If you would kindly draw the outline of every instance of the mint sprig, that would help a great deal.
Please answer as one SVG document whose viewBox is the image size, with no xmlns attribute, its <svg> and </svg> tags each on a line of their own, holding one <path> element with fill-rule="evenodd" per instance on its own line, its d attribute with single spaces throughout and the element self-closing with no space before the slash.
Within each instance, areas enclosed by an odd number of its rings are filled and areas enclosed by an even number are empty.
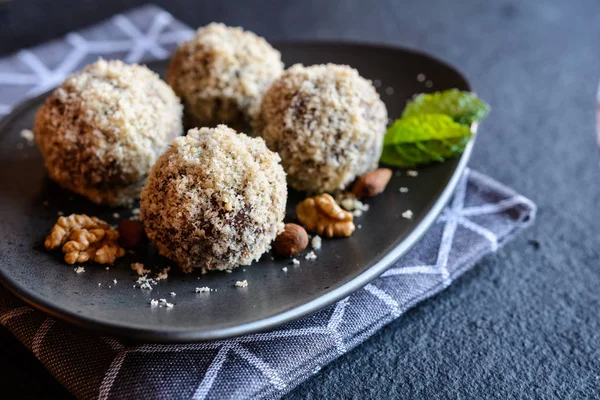
<svg viewBox="0 0 600 400">
<path fill-rule="evenodd" d="M 396 120 L 388 129 L 384 138 L 384 145 L 380 161 L 385 164 L 406 168 L 411 168 L 418 165 L 444 161 L 462 153 L 471 138 L 472 134 L 470 127 L 472 123 L 482 120 L 489 113 L 489 106 L 472 93 L 452 89 L 442 92 L 418 95 L 408 103 L 400 119 Z"/>
<path fill-rule="evenodd" d="M 423 114 L 396 120 L 388 129 L 384 138 L 384 145 L 382 155 L 380 159 L 382 163 L 397 167 L 410 168 L 420 164 L 425 164 L 435 162 L 442 162 L 462 152 L 472 136 L 469 127 L 455 122 L 449 116 L 441 114 Z"/>
<path fill-rule="evenodd" d="M 457 122 L 463 124 L 468 125 L 481 120 L 486 117 L 489 111 L 489 106 L 475 95 L 474 93 L 461 91 L 457 89 L 452 89 L 444 91 L 427 94 L 420 94 L 415 97 L 408 103 L 403 112 L 402 117 L 405 117 L 424 114 L 444 114 L 450 116 Z"/>
</svg>

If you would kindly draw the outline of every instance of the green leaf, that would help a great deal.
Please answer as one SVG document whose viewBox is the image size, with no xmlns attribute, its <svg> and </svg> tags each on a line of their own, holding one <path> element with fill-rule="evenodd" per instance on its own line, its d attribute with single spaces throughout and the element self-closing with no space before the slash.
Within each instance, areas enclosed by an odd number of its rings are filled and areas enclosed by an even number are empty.
<svg viewBox="0 0 600 400">
<path fill-rule="evenodd" d="M 426 114 L 444 114 L 449 116 L 456 122 L 466 125 L 470 125 L 474 122 L 480 121 L 485 118 L 489 111 L 489 106 L 483 101 L 477 97 L 474 93 L 463 91 L 456 89 L 451 89 L 445 91 L 427 94 L 419 94 L 408 103 L 403 112 L 402 117 L 412 116 Z"/>
<path fill-rule="evenodd" d="M 430 140 L 439 140 L 462 137 L 472 135 L 469 127 L 460 124 L 453 121 L 449 116 L 441 114 L 424 114 L 398 119 L 388 128 L 384 137 L 384 146 L 392 144 L 420 142 Z"/>
<path fill-rule="evenodd" d="M 462 125 L 454 121 L 449 116 L 441 114 L 422 114 L 398 119 L 389 127 L 384 138 L 384 145 L 380 161 L 388 165 L 407 168 L 422 164 L 426 164 L 434 162 L 442 162 L 457 155 L 461 154 L 470 139 L 472 134 L 468 126 Z"/>
</svg>

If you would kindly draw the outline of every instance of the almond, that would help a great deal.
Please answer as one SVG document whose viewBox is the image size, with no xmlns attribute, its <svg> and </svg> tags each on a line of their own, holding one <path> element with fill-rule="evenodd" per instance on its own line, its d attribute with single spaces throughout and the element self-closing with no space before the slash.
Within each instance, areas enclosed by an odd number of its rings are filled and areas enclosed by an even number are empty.
<svg viewBox="0 0 600 400">
<path fill-rule="evenodd" d="M 301 226 L 291 223 L 285 224 L 284 230 L 281 234 L 277 236 L 273 244 L 273 249 L 278 255 L 285 256 L 291 256 L 297 254 L 306 248 L 308 244 L 308 236 L 306 230 Z"/>
<path fill-rule="evenodd" d="M 384 191 L 392 176 L 392 169 L 380 168 L 379 169 L 363 174 L 355 183 L 352 190 L 353 194 L 360 198 L 368 197 L 372 197 Z"/>
</svg>

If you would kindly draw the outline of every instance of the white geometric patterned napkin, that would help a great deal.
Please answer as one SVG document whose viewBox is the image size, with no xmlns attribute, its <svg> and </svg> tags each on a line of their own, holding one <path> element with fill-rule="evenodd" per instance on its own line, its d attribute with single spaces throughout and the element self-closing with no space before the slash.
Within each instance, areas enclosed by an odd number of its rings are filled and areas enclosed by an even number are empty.
<svg viewBox="0 0 600 400">
<path fill-rule="evenodd" d="M 11 295 L 6 289 L 0 288 L 0 323 L 9 329 L 73 395 L 83 399 L 161 398 L 225 399 L 256 398 L 265 399 L 279 397 L 319 370 L 324 365 L 363 342 L 379 329 L 419 302 L 441 291 L 485 255 L 496 250 L 534 220 L 536 208 L 532 202 L 508 188 L 477 172 L 467 170 L 458 185 L 454 197 L 433 226 L 413 249 L 379 278 L 336 304 L 271 332 L 255 334 L 228 340 L 191 344 L 133 344 L 79 330 L 33 309 Z M 60 83 L 68 73 L 102 56 L 134 62 L 167 57 L 178 42 L 191 36 L 192 31 L 169 14 L 153 6 L 146 6 L 66 37 L 0 60 L 0 117 L 26 98 L 43 92 Z"/>
</svg>

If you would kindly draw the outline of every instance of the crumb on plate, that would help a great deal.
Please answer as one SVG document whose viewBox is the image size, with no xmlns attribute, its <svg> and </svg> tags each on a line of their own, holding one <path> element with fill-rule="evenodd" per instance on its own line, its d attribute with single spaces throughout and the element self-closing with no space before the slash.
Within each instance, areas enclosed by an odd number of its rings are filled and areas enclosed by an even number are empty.
<svg viewBox="0 0 600 400">
<path fill-rule="evenodd" d="M 320 236 L 316 235 L 311 240 L 311 245 L 314 250 L 320 250 L 322 246 L 322 240 Z"/>
<path fill-rule="evenodd" d="M 24 129 L 20 131 L 20 136 L 28 142 L 28 143 L 33 144 L 34 142 L 34 133 L 29 129 Z"/>
</svg>

